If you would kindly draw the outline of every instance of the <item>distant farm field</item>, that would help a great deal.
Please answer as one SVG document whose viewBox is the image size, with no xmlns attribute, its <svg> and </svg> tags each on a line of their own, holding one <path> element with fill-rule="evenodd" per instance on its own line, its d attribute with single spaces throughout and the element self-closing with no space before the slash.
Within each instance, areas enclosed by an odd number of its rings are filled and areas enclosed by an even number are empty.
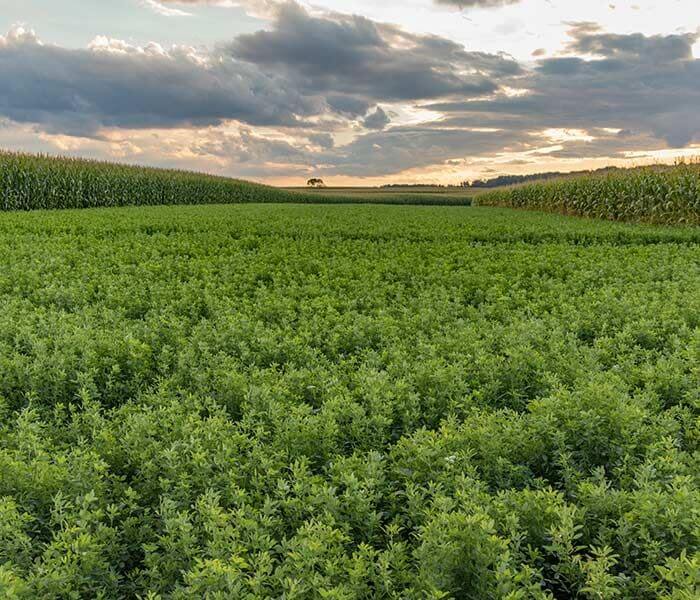
<svg viewBox="0 0 700 600">
<path fill-rule="evenodd" d="M 405 203 L 424 204 L 441 204 L 470 205 L 474 196 L 485 192 L 480 189 L 473 189 L 454 186 L 439 187 L 431 186 L 404 186 L 400 187 L 334 187 L 312 188 L 290 187 L 285 189 L 296 194 L 303 194 L 310 198 L 318 198 L 319 202 L 327 198 L 343 198 L 353 201 L 400 203 L 403 199 Z"/>
<path fill-rule="evenodd" d="M 0 594 L 2 598 L 284 598 L 288 599 L 695 598 L 700 546 L 700 360 L 700 229 L 631 225 L 496 208 L 249 204 L 113 208 L 2 213 L 0 219 Z"/>
</svg>

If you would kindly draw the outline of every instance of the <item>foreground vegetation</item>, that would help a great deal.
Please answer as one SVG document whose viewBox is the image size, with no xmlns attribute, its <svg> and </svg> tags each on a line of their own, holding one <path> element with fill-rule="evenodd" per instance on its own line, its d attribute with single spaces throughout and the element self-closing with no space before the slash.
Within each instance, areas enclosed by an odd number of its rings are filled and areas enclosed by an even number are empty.
<svg viewBox="0 0 700 600">
<path fill-rule="evenodd" d="M 695 598 L 700 558 L 699 424 L 700 284 L 699 229 L 635 226 L 489 208 L 250 205 L 109 209 L 1 214 L 0 221 L 0 504 L 0 598 L 480 598 Z"/>
<path fill-rule="evenodd" d="M 660 166 L 621 170 L 609 170 L 584 176 L 568 177 L 553 181 L 545 181 L 507 188 L 479 195 L 477 202 L 481 205 L 499 206 L 559 212 L 566 214 L 612 220 L 675 224 L 700 224 L 700 163 L 679 164 L 674 167 Z"/>
<path fill-rule="evenodd" d="M 356 203 L 470 205 L 471 201 L 467 194 L 455 194 L 437 197 L 411 192 L 376 195 L 368 192 L 346 191 L 340 194 L 329 191 L 320 195 L 311 190 L 299 190 L 289 191 L 239 180 L 192 172 L 151 168 L 78 159 L 13 153 L 0 151 L 0 210 L 22 210 L 155 205 L 255 203 L 282 202 L 307 203 Z"/>
</svg>

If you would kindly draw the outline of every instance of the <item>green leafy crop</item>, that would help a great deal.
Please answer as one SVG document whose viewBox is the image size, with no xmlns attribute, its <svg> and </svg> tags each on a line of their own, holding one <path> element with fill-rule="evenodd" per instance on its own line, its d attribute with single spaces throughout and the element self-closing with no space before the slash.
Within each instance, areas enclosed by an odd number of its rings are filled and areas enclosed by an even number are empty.
<svg viewBox="0 0 700 600">
<path fill-rule="evenodd" d="M 0 598 L 353 599 L 697 598 L 700 551 L 700 230 L 634 225 L 492 208 L 248 204 L 221 206 L 171 206 L 1 213 L 0 221 Z"/>
</svg>

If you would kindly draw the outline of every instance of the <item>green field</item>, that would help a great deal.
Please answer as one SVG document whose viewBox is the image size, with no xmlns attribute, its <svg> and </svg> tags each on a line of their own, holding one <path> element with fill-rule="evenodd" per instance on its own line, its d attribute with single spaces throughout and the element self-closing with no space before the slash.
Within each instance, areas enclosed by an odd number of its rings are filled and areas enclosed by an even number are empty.
<svg viewBox="0 0 700 600">
<path fill-rule="evenodd" d="M 383 187 L 331 187 L 315 188 L 289 187 L 284 190 L 297 194 L 302 194 L 308 198 L 316 198 L 318 202 L 324 202 L 331 198 L 342 198 L 350 202 L 398 204 L 449 205 L 470 205 L 476 195 L 483 193 L 483 190 L 465 188 L 454 186 L 445 187 L 425 186 L 406 186 L 401 188 Z"/>
<path fill-rule="evenodd" d="M 695 599 L 700 565 L 700 229 L 619 224 L 499 208 L 247 204 L 116 208 L 1 213 L 0 225 L 0 598 L 420 599 L 571 598 Z"/>
</svg>

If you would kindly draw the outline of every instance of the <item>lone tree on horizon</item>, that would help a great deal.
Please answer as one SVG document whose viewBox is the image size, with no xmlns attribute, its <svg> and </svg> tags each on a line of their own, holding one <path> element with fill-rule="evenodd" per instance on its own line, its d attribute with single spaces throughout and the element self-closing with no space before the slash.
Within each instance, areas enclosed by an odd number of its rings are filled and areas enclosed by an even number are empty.
<svg viewBox="0 0 700 600">
<path fill-rule="evenodd" d="M 320 188 L 325 187 L 325 184 L 322 179 L 318 178 L 312 178 L 307 181 L 307 185 L 311 187 L 315 187 Z"/>
</svg>

